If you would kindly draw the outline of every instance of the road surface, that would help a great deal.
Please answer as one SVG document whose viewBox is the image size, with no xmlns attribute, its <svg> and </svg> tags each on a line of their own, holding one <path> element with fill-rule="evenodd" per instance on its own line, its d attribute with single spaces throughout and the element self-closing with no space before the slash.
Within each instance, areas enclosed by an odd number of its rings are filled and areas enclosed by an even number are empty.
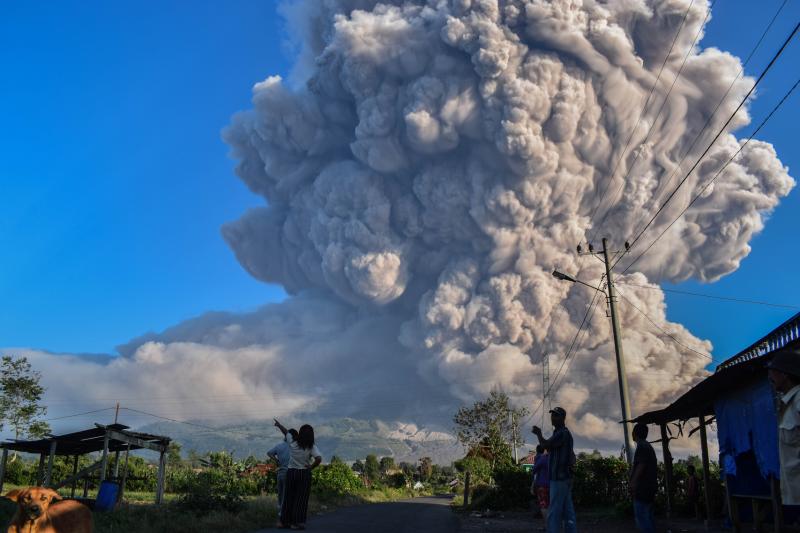
<svg viewBox="0 0 800 533">
<path fill-rule="evenodd" d="M 382 533 L 456 533 L 459 528 L 459 521 L 455 513 L 451 511 L 449 506 L 451 498 L 447 496 L 441 497 L 421 497 L 397 502 L 361 505 L 339 509 L 326 514 L 309 516 L 306 530 L 330 533 L 373 532 Z M 255 533 L 264 533 L 276 531 L 276 529 L 265 529 Z"/>
</svg>

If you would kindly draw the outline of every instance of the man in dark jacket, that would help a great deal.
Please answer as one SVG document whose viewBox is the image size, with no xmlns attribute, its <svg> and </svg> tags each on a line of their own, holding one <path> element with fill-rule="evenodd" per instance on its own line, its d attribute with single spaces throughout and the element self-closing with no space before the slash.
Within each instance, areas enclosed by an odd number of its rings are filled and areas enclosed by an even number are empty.
<svg viewBox="0 0 800 533">
<path fill-rule="evenodd" d="M 550 498 L 547 525 L 547 531 L 551 533 L 561 533 L 562 522 L 566 533 L 577 533 L 576 516 L 571 495 L 572 482 L 575 459 L 572 436 L 565 424 L 566 412 L 562 407 L 555 407 L 550 411 L 551 419 L 554 429 L 553 435 L 548 439 L 544 439 L 540 427 L 533 426 L 532 431 L 539 441 L 540 445 L 548 451 L 549 459 L 550 489 L 549 494 Z"/>
<path fill-rule="evenodd" d="M 634 512 L 637 528 L 644 533 L 655 533 L 653 506 L 657 489 L 657 460 L 654 449 L 647 440 L 648 430 L 647 425 L 640 422 L 635 425 L 633 431 L 633 437 L 636 442 L 636 448 L 629 486 L 630 492 L 633 499 Z"/>
</svg>

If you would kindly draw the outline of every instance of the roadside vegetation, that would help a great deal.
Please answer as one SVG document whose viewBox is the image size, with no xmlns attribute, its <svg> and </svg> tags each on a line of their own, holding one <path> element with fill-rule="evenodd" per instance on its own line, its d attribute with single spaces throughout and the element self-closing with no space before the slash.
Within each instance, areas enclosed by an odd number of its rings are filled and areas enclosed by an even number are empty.
<svg viewBox="0 0 800 533">
<path fill-rule="evenodd" d="M 173 442 L 168 457 L 165 504 L 159 507 L 153 504 L 156 485 L 156 465 L 132 454 L 128 461 L 128 475 L 123 503 L 111 512 L 94 512 L 95 532 L 158 533 L 177 533 L 222 530 L 230 532 L 250 532 L 273 525 L 277 519 L 274 463 L 261 463 L 253 456 L 239 462 L 226 452 L 215 452 L 201 456 L 191 452 L 188 459 L 182 459 L 179 446 Z M 395 466 L 393 459 L 370 456 L 350 466 L 333 456 L 331 462 L 313 470 L 311 514 L 329 511 L 341 506 L 390 501 L 431 494 L 455 476 L 455 471 L 439 468 L 426 458 L 417 465 L 405 463 Z M 8 464 L 4 491 L 35 484 L 39 461 L 21 456 Z M 57 457 L 54 463 L 53 476 L 55 483 L 70 476 L 73 467 L 68 459 Z M 0 523 L 7 524 L 15 511 L 15 503 L 0 498 Z M 89 497 L 95 496 L 98 483 L 97 478 L 89 483 Z M 88 465 L 97 458 L 82 457 L 80 466 Z M 76 497 L 83 496 L 83 484 L 76 489 Z M 59 491 L 67 497 L 70 493 L 70 487 Z M 369 464 L 368 475 L 359 465 Z M 115 465 L 112 458 L 108 471 L 113 472 Z M 120 472 L 125 468 L 121 458 Z"/>
<path fill-rule="evenodd" d="M 464 457 L 454 463 L 459 482 L 456 496 L 452 503 L 454 509 L 461 511 L 526 511 L 532 509 L 533 498 L 530 494 L 531 476 L 522 465 L 515 464 L 512 452 L 513 440 L 520 430 L 518 421 L 528 413 L 525 409 L 518 409 L 511 405 L 508 396 L 501 392 L 492 392 L 488 398 L 469 407 L 462 407 L 454 417 L 458 437 L 468 451 Z M 628 487 L 628 465 L 622 457 L 604 456 L 595 450 L 591 453 L 578 453 L 572 493 L 575 506 L 580 512 L 623 517 L 633 516 Z M 673 505 L 676 516 L 693 516 L 695 511 L 686 497 L 685 483 L 688 478 L 687 466 L 692 465 L 701 472 L 700 458 L 694 456 L 673 463 L 674 486 L 673 491 Z M 724 491 L 717 464 L 711 462 L 710 488 L 711 508 L 722 515 Z M 665 493 L 663 464 L 659 464 L 659 485 L 656 501 L 656 513 L 663 513 L 665 508 Z M 468 471 L 470 475 L 471 494 L 468 507 L 464 507 L 463 486 Z"/>
</svg>

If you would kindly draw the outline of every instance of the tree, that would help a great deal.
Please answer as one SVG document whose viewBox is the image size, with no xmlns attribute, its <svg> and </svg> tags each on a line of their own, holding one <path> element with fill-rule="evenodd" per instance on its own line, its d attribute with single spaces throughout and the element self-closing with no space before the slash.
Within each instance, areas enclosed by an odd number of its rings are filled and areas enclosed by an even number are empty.
<svg viewBox="0 0 800 533">
<path fill-rule="evenodd" d="M 364 474 L 366 478 L 370 481 L 375 481 L 379 478 L 380 474 L 380 469 L 379 464 L 377 458 L 374 454 L 369 454 L 366 458 L 364 466 Z"/>
<path fill-rule="evenodd" d="M 26 357 L 15 358 L 8 356 L 3 356 L 0 365 L 0 405 L 2 422 L 7 422 L 11 427 L 17 440 L 23 435 L 34 438 L 41 438 L 50 432 L 50 427 L 45 421 L 40 419 L 47 413 L 46 407 L 40 404 L 45 389 L 40 384 L 41 373 L 33 370 Z"/>
<path fill-rule="evenodd" d="M 403 472 L 409 479 L 413 478 L 416 471 L 415 465 L 411 463 L 407 462 L 400 462 L 399 467 Z"/>
<path fill-rule="evenodd" d="M 379 465 L 380 471 L 383 476 L 387 475 L 389 471 L 393 470 L 395 466 L 394 458 L 390 457 L 381 457 Z"/>
<path fill-rule="evenodd" d="M 433 467 L 433 463 L 431 457 L 423 457 L 420 461 L 419 470 L 421 481 L 428 481 L 432 475 Z"/>
<path fill-rule="evenodd" d="M 352 464 L 351 468 L 354 472 L 361 473 L 363 473 L 365 468 L 364 464 L 361 460 L 357 460 Z"/>
<path fill-rule="evenodd" d="M 176 467 L 181 466 L 182 462 L 181 449 L 181 445 L 175 441 L 171 441 L 168 446 L 167 453 L 167 464 L 171 467 Z"/>
<path fill-rule="evenodd" d="M 516 408 L 512 405 L 508 395 L 500 391 L 493 391 L 487 399 L 477 402 L 471 407 L 461 407 L 453 418 L 458 439 L 468 450 L 468 454 L 483 456 L 490 461 L 493 467 L 499 462 L 511 462 L 511 448 L 509 443 L 513 443 L 514 436 L 519 439 L 521 430 L 519 426 L 522 418 L 528 414 L 528 408 Z"/>
</svg>

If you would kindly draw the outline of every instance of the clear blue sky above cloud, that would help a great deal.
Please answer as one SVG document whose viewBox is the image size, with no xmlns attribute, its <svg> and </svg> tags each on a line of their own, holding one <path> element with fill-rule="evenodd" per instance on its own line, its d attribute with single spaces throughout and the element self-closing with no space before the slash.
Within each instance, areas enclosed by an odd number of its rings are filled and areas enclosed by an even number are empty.
<svg viewBox="0 0 800 533">
<path fill-rule="evenodd" d="M 286 75 L 291 67 L 277 1 L 233 0 L 226 2 L 88 2 L 38 4 L 18 2 L 0 6 L 0 58 L 5 70 L 0 88 L 0 112 L 5 126 L 0 151 L 3 262 L 0 266 L 0 345 L 77 352 L 112 352 L 115 346 L 149 330 L 159 330 L 209 310 L 246 310 L 284 297 L 282 290 L 254 281 L 238 264 L 219 234 L 219 226 L 262 202 L 237 181 L 220 132 L 234 112 L 249 107 L 251 85 L 272 74 Z M 752 242 L 753 251 L 737 272 L 712 285 L 684 283 L 680 289 L 800 305 L 800 288 L 796 278 L 800 256 L 796 239 L 800 208 L 800 194 L 796 189 L 776 210 L 763 233 Z M 715 356 L 722 359 L 760 336 L 795 312 L 790 309 L 728 303 L 669 293 L 669 316 L 715 344 Z M 780 2 L 718 1 L 703 43 L 745 58 Z M 795 178 L 800 178 L 797 144 L 800 97 L 797 93 L 757 137 L 772 142 Z M 795 79 L 800 58 L 799 39 L 763 83 L 752 109 L 756 124 Z M 800 3 L 790 0 L 747 72 L 757 74 L 800 17 Z"/>
</svg>

